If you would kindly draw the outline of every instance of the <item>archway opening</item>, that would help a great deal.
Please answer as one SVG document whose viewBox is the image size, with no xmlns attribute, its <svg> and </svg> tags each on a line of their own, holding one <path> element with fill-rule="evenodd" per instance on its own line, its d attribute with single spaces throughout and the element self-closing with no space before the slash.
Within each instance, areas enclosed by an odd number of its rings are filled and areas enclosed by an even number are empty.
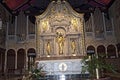
<svg viewBox="0 0 120 80">
<path fill-rule="evenodd" d="M 35 49 L 31 48 L 30 48 L 27 53 L 28 57 L 28 70 L 31 70 L 34 65 L 36 56 L 36 52 Z"/>
<path fill-rule="evenodd" d="M 87 49 L 87 55 L 91 55 L 95 54 L 95 48 L 92 46 L 88 46 Z"/>
<path fill-rule="evenodd" d="M 106 57 L 105 48 L 103 45 L 99 45 L 97 48 L 97 53 L 99 58 L 105 58 Z"/>
<path fill-rule="evenodd" d="M 0 49 L 0 73 L 3 73 L 4 72 L 4 68 L 5 56 L 5 49 L 1 48 Z"/>
<path fill-rule="evenodd" d="M 23 49 L 19 49 L 17 52 L 17 68 L 21 70 L 24 69 L 25 63 L 25 58 L 26 60 L 25 55 L 25 50 Z"/>
<path fill-rule="evenodd" d="M 11 49 L 7 51 L 7 72 L 10 73 L 14 73 L 15 67 L 15 51 L 12 49 Z"/>
<path fill-rule="evenodd" d="M 116 49 L 114 45 L 109 45 L 107 48 L 107 52 L 108 58 L 116 58 Z"/>
</svg>

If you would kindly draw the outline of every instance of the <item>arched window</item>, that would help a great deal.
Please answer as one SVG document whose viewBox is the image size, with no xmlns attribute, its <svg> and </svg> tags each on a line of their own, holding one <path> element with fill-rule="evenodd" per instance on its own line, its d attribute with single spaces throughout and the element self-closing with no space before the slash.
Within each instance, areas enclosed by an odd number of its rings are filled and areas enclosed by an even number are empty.
<svg viewBox="0 0 120 80">
<path fill-rule="evenodd" d="M 7 52 L 7 71 L 8 73 L 12 73 L 13 75 L 15 68 L 15 59 L 16 55 L 15 54 L 15 50 L 11 49 L 10 48 Z"/>
<path fill-rule="evenodd" d="M 27 52 L 28 56 L 28 70 L 31 70 L 33 65 L 34 65 L 35 62 L 36 52 L 34 48 L 30 48 L 30 50 L 29 48 Z"/>
<path fill-rule="evenodd" d="M 87 55 L 95 54 L 95 50 L 94 46 L 88 46 L 87 49 Z"/>
<path fill-rule="evenodd" d="M 107 48 L 107 52 L 108 58 L 116 58 L 116 49 L 114 45 L 109 45 Z"/>
<path fill-rule="evenodd" d="M 35 49 L 32 48 L 28 49 L 27 53 L 28 51 L 28 56 L 36 57 L 36 53 Z"/>
<path fill-rule="evenodd" d="M 17 52 L 17 68 L 22 70 L 24 68 L 25 64 L 25 58 L 26 60 L 25 54 L 25 50 L 23 49 L 19 49 Z"/>
<path fill-rule="evenodd" d="M 97 48 L 97 53 L 99 58 L 100 57 L 105 58 L 106 54 L 105 51 L 105 47 L 103 45 L 99 45 Z"/>
</svg>

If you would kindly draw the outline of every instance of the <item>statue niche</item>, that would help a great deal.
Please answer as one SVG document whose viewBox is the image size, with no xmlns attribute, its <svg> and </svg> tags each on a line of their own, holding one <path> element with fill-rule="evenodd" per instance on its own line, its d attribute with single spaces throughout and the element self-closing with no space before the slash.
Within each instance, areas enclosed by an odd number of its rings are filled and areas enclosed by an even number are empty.
<svg viewBox="0 0 120 80">
<path fill-rule="evenodd" d="M 57 38 L 56 38 L 58 45 L 59 52 L 60 56 L 62 53 L 63 55 L 64 43 L 65 40 L 62 32 L 57 32 L 56 35 L 57 33 Z"/>
<path fill-rule="evenodd" d="M 72 40 L 71 42 L 72 54 L 75 54 L 76 48 L 76 44 L 75 40 Z"/>
<path fill-rule="evenodd" d="M 51 46 L 49 40 L 46 45 L 47 56 L 48 55 L 50 55 L 51 51 Z"/>
</svg>

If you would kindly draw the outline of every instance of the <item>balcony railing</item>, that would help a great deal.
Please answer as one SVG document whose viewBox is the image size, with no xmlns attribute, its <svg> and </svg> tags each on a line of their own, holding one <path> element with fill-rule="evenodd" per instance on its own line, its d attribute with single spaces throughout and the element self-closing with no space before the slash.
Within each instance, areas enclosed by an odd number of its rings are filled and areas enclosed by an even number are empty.
<svg viewBox="0 0 120 80">
<path fill-rule="evenodd" d="M 27 40 L 27 41 L 34 40 L 35 40 L 35 34 L 29 34 L 28 36 L 28 40 L 27 38 L 27 36 L 24 34 L 17 34 L 16 36 L 14 35 L 8 35 L 7 39 L 8 37 L 7 41 L 10 42 L 25 42 Z"/>
</svg>

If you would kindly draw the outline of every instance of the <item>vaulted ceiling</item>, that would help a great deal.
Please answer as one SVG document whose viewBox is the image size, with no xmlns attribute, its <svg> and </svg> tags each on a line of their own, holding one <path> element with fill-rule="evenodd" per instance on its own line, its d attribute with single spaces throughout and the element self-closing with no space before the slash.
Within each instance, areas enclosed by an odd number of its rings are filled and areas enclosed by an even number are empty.
<svg viewBox="0 0 120 80">
<path fill-rule="evenodd" d="M 58 1 L 56 0 L 0 0 L 0 2 L 10 13 L 14 15 L 19 13 L 20 11 L 24 11 L 29 15 L 33 16 L 35 15 L 42 14 L 46 9 L 48 5 L 51 1 Z M 87 13 L 91 12 L 92 10 L 93 12 L 96 7 L 99 8 L 104 11 L 107 11 L 108 9 L 112 4 L 115 0 L 65 0 L 68 1 L 75 11 L 79 12 L 80 13 L 86 13 L 86 17 L 89 16 Z"/>
<path fill-rule="evenodd" d="M 31 15 L 32 13 L 33 15 L 39 12 L 42 13 L 47 7 L 50 2 L 54 0 L 1 0 L 1 4 L 8 10 L 11 12 L 15 12 L 23 10 L 21 11 L 29 11 Z M 98 7 L 104 9 L 110 8 L 108 7 L 115 1 L 113 0 L 65 0 L 68 1 L 73 8 L 75 10 L 79 12 L 89 12 L 91 8 L 92 9 L 96 7 Z"/>
</svg>

